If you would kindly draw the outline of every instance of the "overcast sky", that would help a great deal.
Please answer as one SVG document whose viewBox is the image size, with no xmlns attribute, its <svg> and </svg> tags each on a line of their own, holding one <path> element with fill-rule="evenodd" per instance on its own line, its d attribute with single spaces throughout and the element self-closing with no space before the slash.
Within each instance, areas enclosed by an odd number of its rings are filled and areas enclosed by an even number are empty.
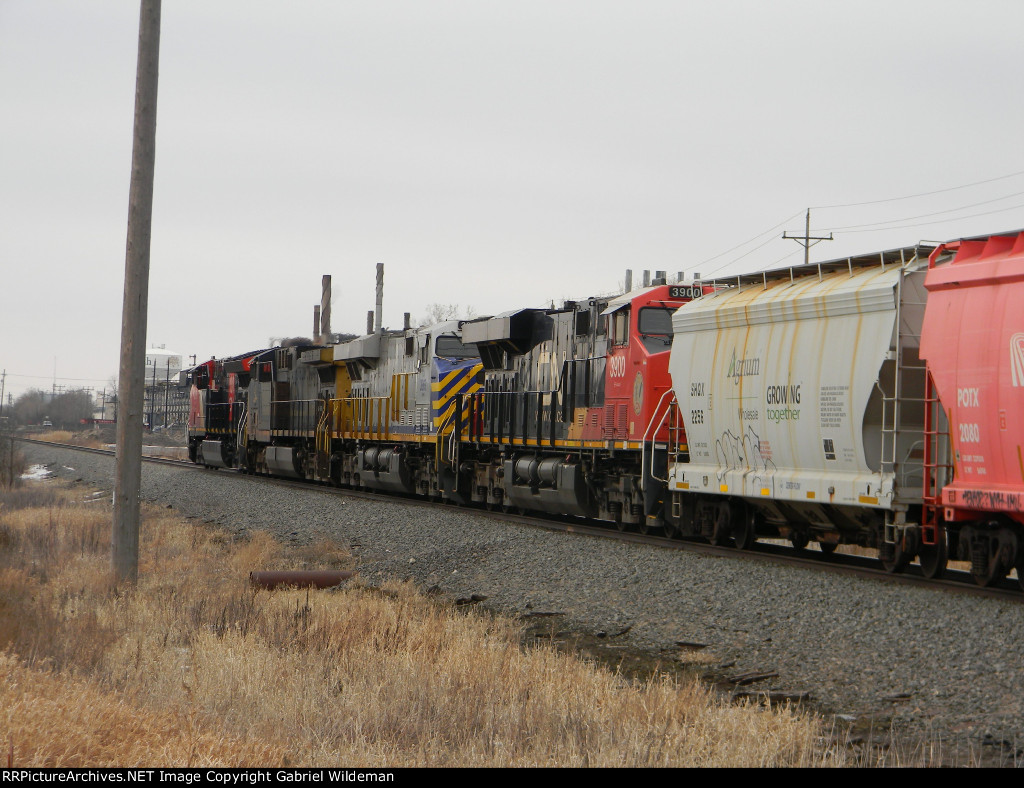
<svg viewBox="0 0 1024 788">
<path fill-rule="evenodd" d="M 781 232 L 802 232 L 805 208 L 818 205 L 812 212 L 812 231 L 837 237 L 812 249 L 812 260 L 1024 227 L 1024 104 L 1018 98 L 1024 69 L 1024 1 L 1004 0 L 624 2 L 511 0 L 296 2 L 170 0 L 162 16 L 154 216 L 147 343 L 203 358 L 266 347 L 272 337 L 310 335 L 322 274 L 334 275 L 333 330 L 361 332 L 374 301 L 375 263 L 385 264 L 384 324 L 400 328 L 405 310 L 420 318 L 434 302 L 484 314 L 615 291 L 628 268 L 709 273 L 752 271 L 801 261 L 802 249 Z M 102 387 L 118 370 L 139 8 L 126 0 L 0 0 L 0 360 L 9 393 L 58 384 Z"/>
</svg>

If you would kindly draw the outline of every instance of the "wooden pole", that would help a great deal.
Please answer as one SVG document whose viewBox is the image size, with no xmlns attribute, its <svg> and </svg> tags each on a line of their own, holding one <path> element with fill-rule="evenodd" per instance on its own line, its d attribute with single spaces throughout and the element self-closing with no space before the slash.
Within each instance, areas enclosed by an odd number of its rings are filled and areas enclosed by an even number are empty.
<svg viewBox="0 0 1024 788">
<path fill-rule="evenodd" d="M 117 456 L 112 537 L 112 569 L 116 581 L 137 581 L 141 474 L 142 420 L 144 405 L 146 333 L 154 171 L 161 0 L 141 0 L 134 129 L 127 237 L 118 400 L 121 405 L 117 428 Z"/>
</svg>

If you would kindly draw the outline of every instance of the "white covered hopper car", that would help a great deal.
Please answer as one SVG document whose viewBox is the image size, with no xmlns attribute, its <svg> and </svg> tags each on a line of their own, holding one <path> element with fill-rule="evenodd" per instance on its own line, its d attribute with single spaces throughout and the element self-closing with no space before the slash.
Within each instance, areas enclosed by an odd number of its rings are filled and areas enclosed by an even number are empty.
<svg viewBox="0 0 1024 788">
<path fill-rule="evenodd" d="M 670 371 L 686 436 L 675 449 L 668 473 L 668 521 L 684 532 L 704 533 L 719 543 L 733 537 L 739 547 L 750 547 L 758 533 L 780 535 L 802 548 L 815 539 L 826 553 L 842 542 L 876 546 L 887 568 L 897 569 L 919 555 L 928 572 L 929 551 L 919 539 L 922 487 L 925 369 L 919 355 L 929 248 L 905 248 L 867 256 L 740 277 L 679 309 L 674 316 Z"/>
</svg>

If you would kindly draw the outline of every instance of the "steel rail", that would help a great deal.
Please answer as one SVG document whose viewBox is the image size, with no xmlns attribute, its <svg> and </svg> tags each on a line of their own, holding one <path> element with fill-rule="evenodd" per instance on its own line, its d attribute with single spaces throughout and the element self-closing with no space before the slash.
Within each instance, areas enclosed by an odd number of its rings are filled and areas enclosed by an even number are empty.
<svg viewBox="0 0 1024 788">
<path fill-rule="evenodd" d="M 1024 594 L 1013 580 L 1005 577 L 999 585 L 985 587 L 977 585 L 969 572 L 947 569 L 942 579 L 930 580 L 922 576 L 915 564 L 898 573 L 889 573 L 880 566 L 877 558 L 837 553 L 829 555 L 813 550 L 796 551 L 792 548 L 759 541 L 750 551 L 727 546 L 720 547 L 707 543 L 620 530 L 578 517 L 522 513 L 465 506 L 452 503 L 431 501 L 419 496 L 367 491 L 256 474 L 237 474 L 260 483 L 365 500 L 379 500 L 382 495 L 398 503 L 423 507 L 455 509 L 497 521 L 514 523 L 549 531 L 599 538 L 630 544 L 653 546 L 708 556 L 753 561 L 833 573 L 895 584 L 915 586 L 932 590 L 1000 600 L 1024 604 Z M 112 450 L 15 437 L 15 440 L 62 449 L 113 456 Z M 144 456 L 142 461 L 191 469 L 218 471 L 186 461 Z"/>
</svg>

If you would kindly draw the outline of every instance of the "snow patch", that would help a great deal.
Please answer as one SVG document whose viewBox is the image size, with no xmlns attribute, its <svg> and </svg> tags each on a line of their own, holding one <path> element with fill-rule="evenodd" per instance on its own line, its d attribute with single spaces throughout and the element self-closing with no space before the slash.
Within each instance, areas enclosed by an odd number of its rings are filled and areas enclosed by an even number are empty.
<svg viewBox="0 0 1024 788">
<path fill-rule="evenodd" d="M 47 468 L 43 465 L 36 464 L 29 467 L 30 468 L 19 477 L 23 480 L 32 481 L 40 481 L 51 477 L 52 475 Z"/>
</svg>

